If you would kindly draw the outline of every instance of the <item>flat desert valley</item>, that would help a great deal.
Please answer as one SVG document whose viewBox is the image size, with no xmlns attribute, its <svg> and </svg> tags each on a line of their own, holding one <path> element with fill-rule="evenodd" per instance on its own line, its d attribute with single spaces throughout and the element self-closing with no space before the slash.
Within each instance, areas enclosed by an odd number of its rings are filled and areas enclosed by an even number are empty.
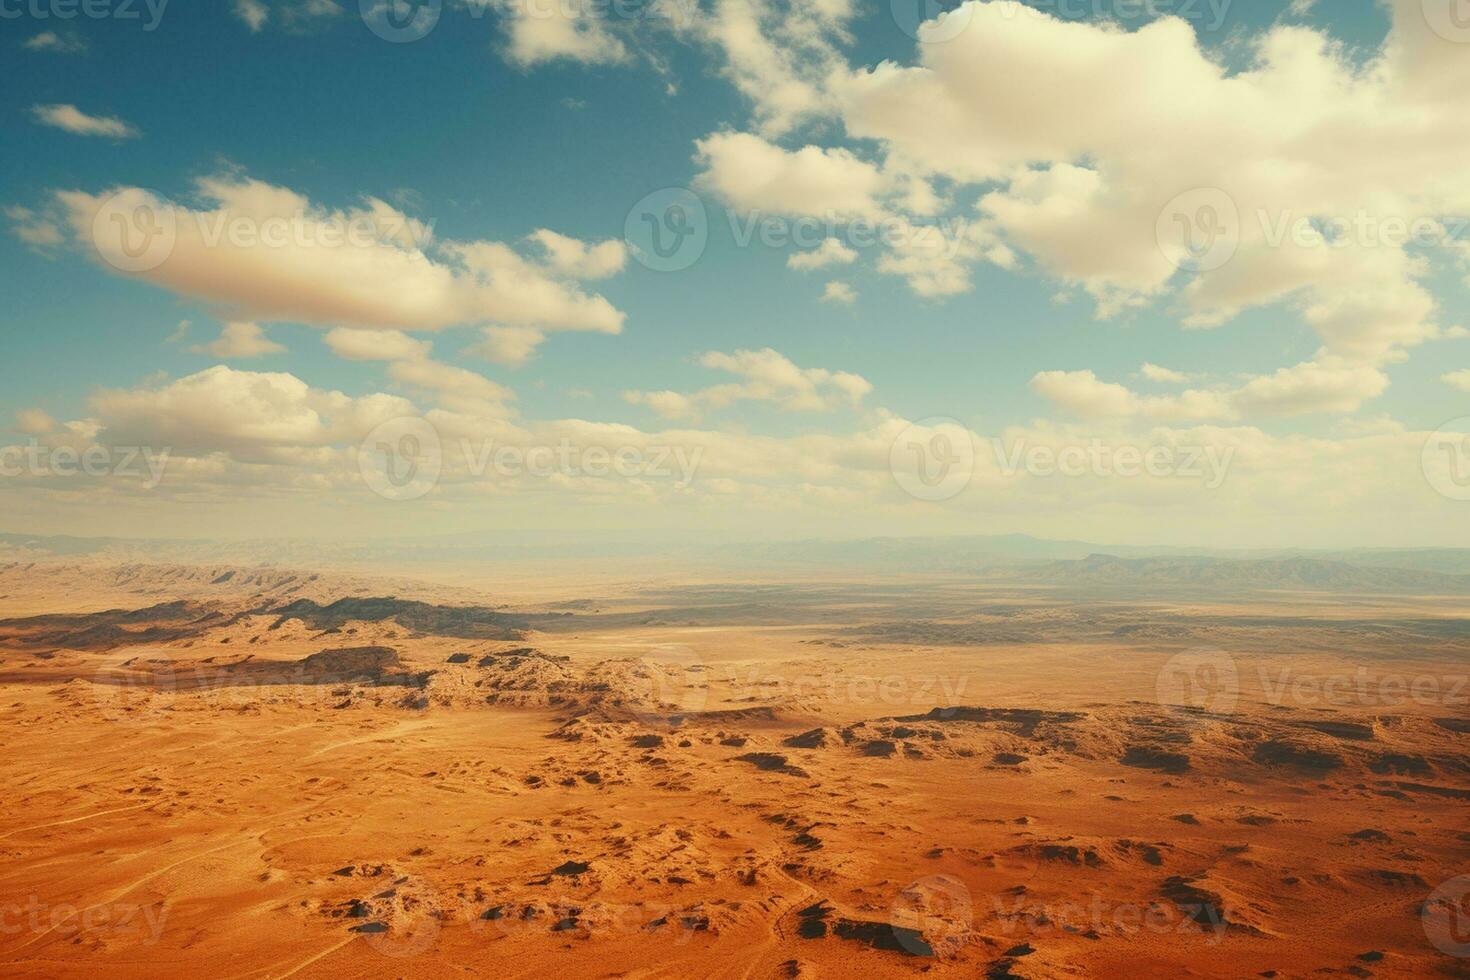
<svg viewBox="0 0 1470 980">
<path fill-rule="evenodd" d="M 1177 581 L 1131 590 L 940 573 L 926 576 L 723 575 L 624 567 L 622 576 L 524 571 L 419 579 L 253 566 L 112 562 L 51 557 L 0 564 L 0 787 L 0 973 L 8 977 L 861 977 L 1470 977 L 1470 720 L 1466 684 L 1470 598 L 1408 592 L 1195 589 Z"/>
</svg>

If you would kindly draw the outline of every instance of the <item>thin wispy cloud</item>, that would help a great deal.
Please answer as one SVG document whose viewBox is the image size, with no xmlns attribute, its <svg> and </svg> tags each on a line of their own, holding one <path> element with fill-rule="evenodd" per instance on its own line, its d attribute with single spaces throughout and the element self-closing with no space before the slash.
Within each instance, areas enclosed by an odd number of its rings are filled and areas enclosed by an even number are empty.
<svg viewBox="0 0 1470 980">
<path fill-rule="evenodd" d="M 81 136 L 108 138 L 118 140 L 132 139 L 142 135 L 135 127 L 119 118 L 91 115 L 70 104 L 35 105 L 32 110 L 33 116 L 40 124 Z"/>
</svg>

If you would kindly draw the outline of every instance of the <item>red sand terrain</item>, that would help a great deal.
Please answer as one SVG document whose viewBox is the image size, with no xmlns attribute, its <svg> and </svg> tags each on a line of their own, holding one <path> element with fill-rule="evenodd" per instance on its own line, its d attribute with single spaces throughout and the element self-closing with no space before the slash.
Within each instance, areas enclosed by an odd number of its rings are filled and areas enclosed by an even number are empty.
<svg viewBox="0 0 1470 980">
<path fill-rule="evenodd" d="M 0 973 L 10 977 L 564 976 L 575 977 L 1470 977 L 1470 727 L 1464 609 L 1451 599 L 1283 594 L 1213 604 L 1189 599 L 1068 601 L 1052 592 L 941 580 L 904 590 L 873 583 L 645 583 L 440 586 L 259 569 L 18 563 L 0 567 L 1 784 L 8 805 L 0 829 Z"/>
</svg>

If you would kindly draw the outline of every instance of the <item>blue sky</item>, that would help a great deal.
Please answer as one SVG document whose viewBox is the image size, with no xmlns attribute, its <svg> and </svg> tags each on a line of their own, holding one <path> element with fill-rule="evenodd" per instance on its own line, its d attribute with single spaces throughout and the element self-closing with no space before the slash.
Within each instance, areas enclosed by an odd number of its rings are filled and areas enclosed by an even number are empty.
<svg viewBox="0 0 1470 980">
<path fill-rule="evenodd" d="M 613 21 L 605 36 L 624 53 L 616 62 L 575 54 L 518 60 L 508 39 L 515 11 L 472 11 L 451 2 L 433 33 L 411 44 L 384 43 L 345 0 L 335 14 L 291 16 L 302 3 L 271 3 L 259 31 L 231 4 L 170 4 L 152 32 L 139 21 L 6 17 L 0 78 L 9 97 L 0 119 L 2 204 L 67 230 L 68 242 L 40 247 L 15 235 L 0 238 L 8 376 L 0 416 L 38 409 L 59 421 L 97 418 L 96 390 L 154 390 L 222 363 L 239 372 L 288 373 L 315 389 L 360 397 L 390 391 L 430 411 L 434 399 L 384 376 L 384 362 L 344 359 L 323 343 L 332 323 L 250 317 L 211 296 L 112 273 L 76 242 L 55 210 L 54 193 L 135 187 L 199 207 L 194 181 L 227 175 L 289 189 L 323 209 L 351 209 L 373 196 L 432 226 L 436 241 L 517 243 L 540 228 L 591 243 L 621 239 L 630 208 L 651 190 L 692 185 L 709 205 L 711 244 L 691 269 L 661 274 L 630 259 L 618 274 L 581 285 L 626 315 L 622 333 L 552 332 L 525 365 L 495 364 L 473 353 L 481 322 L 429 333 L 436 361 L 464 367 L 514 392 L 517 419 L 617 422 L 651 433 L 677 426 L 783 439 L 873 431 L 898 419 L 957 418 L 982 440 L 1011 427 L 1094 424 L 1112 438 L 1142 438 L 1153 426 L 1245 428 L 1279 439 L 1336 439 L 1355 426 L 1399 425 L 1405 446 L 1465 411 L 1466 392 L 1441 376 L 1470 366 L 1470 342 L 1452 330 L 1466 298 L 1465 270 L 1441 253 L 1415 280 L 1436 298 L 1435 335 L 1352 361 L 1352 371 L 1382 375 L 1381 391 L 1330 398 L 1327 410 L 1233 409 L 1219 419 L 1162 406 L 1091 414 L 1085 371 L 1142 399 L 1177 389 L 1137 376 L 1145 361 L 1198 378 L 1190 383 L 1228 399 L 1232 388 L 1300 364 L 1322 365 L 1323 337 L 1293 300 L 1248 301 L 1212 329 L 1188 329 L 1176 301 L 1183 282 L 1109 314 L 1067 260 L 1025 247 L 1030 228 L 996 232 L 1021 260 L 1008 267 L 980 260 L 967 267 L 968 289 L 922 296 L 904 276 L 878 271 L 881 249 L 863 249 L 855 264 L 801 273 L 785 266 L 790 250 L 736 246 L 728 223 L 760 196 L 740 183 L 752 164 L 700 155 L 697 144 L 715 134 L 751 134 L 777 152 L 848 152 L 872 169 L 930 181 L 945 200 L 937 215 L 974 216 L 981 196 L 1008 187 L 1007 178 L 967 178 L 923 156 L 922 136 L 887 118 L 864 129 L 846 95 L 787 124 L 771 125 L 759 92 L 739 85 L 740 54 L 718 31 Z M 680 418 L 664 418 L 627 392 L 697 392 L 731 379 L 700 356 L 768 348 L 801 368 L 858 374 L 872 386 L 860 404 L 797 411 L 779 397 L 751 396 Z M 1332 56 L 1345 67 L 1382 57 L 1391 11 L 1368 0 L 1343 0 L 1290 14 L 1285 3 L 1232 4 L 1222 29 L 1197 33 L 1201 50 L 1230 73 L 1258 64 L 1260 39 L 1288 24 L 1347 44 Z M 762 7 L 772 50 L 786 48 L 803 71 L 825 56 L 855 75 L 886 61 L 943 72 L 897 24 L 887 5 L 830 4 L 820 46 L 798 44 L 788 8 Z M 198 352 L 230 321 L 254 321 L 284 351 L 239 359 Z M 138 135 L 116 140 L 40 123 L 37 106 L 73 106 L 91 118 L 124 120 Z M 972 530 L 973 520 L 949 505 L 916 518 L 887 516 L 869 529 Z M 1061 94 L 1080 122 L 1100 103 L 1155 100 L 1153 93 L 1096 89 Z M 1003 506 L 1007 530 L 1072 530 L 1046 511 Z M 1064 159 L 1024 158 L 1031 168 L 1110 166 L 1091 152 Z M 1088 493 L 1104 523 L 1141 504 Z M 74 520 L 61 500 L 33 511 L 52 530 Z M 823 284 L 838 279 L 856 291 L 856 303 L 823 301 Z M 1467 47 L 1431 38 L 1446 64 L 1464 66 Z M 1047 394 L 1034 379 L 1043 372 L 1062 372 L 1067 392 Z M 490 527 L 503 518 L 474 504 L 463 518 Z M 206 529 L 230 509 L 223 503 L 191 525 Z M 1139 534 L 1139 517 L 1119 523 L 1115 537 Z M 1367 199 L 1384 188 L 1359 186 L 1342 193 Z M 1182 538 L 1190 529 L 1184 518 L 1160 536 Z M 1075 7 L 1040 5 L 1046 21 Z M 37 50 L 33 41 L 49 31 L 60 41 Z M 1424 538 L 1429 529 L 1404 527 L 1399 537 Z M 181 320 L 192 322 L 186 338 L 171 341 Z M 798 497 L 809 473 L 785 484 Z M 820 102 L 839 88 L 820 81 Z M 1168 74 L 1144 76 L 1167 90 Z M 1098 31 L 1106 18 L 1082 18 Z"/>
</svg>

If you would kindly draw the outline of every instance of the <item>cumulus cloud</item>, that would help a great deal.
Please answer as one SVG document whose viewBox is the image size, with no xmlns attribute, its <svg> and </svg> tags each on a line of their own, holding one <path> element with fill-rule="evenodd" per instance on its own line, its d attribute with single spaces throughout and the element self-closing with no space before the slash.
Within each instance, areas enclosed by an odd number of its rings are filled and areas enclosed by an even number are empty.
<svg viewBox="0 0 1470 980">
<path fill-rule="evenodd" d="M 1441 376 L 1442 381 L 1462 391 L 1470 392 L 1470 369 L 1465 369 L 1447 373 Z"/>
<path fill-rule="evenodd" d="M 759 130 L 766 135 L 781 135 L 808 121 L 831 114 L 834 105 L 826 79 L 846 66 L 838 46 L 850 38 L 846 27 L 854 15 L 851 0 L 800 0 L 788 4 L 774 0 L 715 0 L 710 6 L 680 6 L 679 11 L 692 15 L 688 22 L 674 20 L 677 35 L 708 45 L 722 56 L 724 73 L 753 106 Z"/>
<path fill-rule="evenodd" d="M 1450 88 L 1470 80 L 1462 49 L 1430 31 L 1417 0 L 1391 0 L 1392 31 L 1367 65 L 1360 65 L 1323 33 L 1301 26 L 1277 25 L 1251 39 L 1253 62 L 1240 71 L 1225 67 L 1202 48 L 1189 22 L 1165 16 L 1131 32 L 1099 22 L 1064 21 L 1015 3 L 970 1 L 955 15 L 964 29 L 947 43 L 921 45 L 917 66 L 891 64 L 851 72 L 832 83 L 850 136 L 880 141 L 889 166 L 991 188 L 980 201 L 981 215 L 1050 274 L 1093 295 L 1103 316 L 1157 300 L 1171 290 L 1179 270 L 1171 247 L 1161 247 L 1159 221 L 1180 192 L 1217 189 L 1240 217 L 1224 229 L 1239 239 L 1233 259 L 1192 276 L 1179 296 L 1187 323 L 1215 326 L 1252 307 L 1287 302 L 1321 335 L 1327 354 L 1373 364 L 1437 334 L 1435 302 L 1421 284 L 1428 265 L 1386 238 L 1391 222 L 1465 213 L 1470 193 L 1460 170 L 1470 139 L 1457 117 Z M 1324 241 L 1296 232 L 1321 219 L 1347 219 L 1367 207 L 1373 227 Z M 1082 113 L 1068 93 L 1098 92 Z M 1199 205 L 1185 201 L 1183 218 L 1201 217 Z"/>
<path fill-rule="evenodd" d="M 344 359 L 356 361 L 381 361 L 414 360 L 428 356 L 431 348 L 427 342 L 415 339 L 400 331 L 337 328 L 328 332 L 324 339 L 328 347 L 336 354 Z"/>
<path fill-rule="evenodd" d="M 249 359 L 285 351 L 284 346 L 269 339 L 259 325 L 251 322 L 233 322 L 225 325 L 219 337 L 211 343 L 196 346 L 191 349 L 197 353 L 206 353 L 216 357 L 232 359 Z"/>
<path fill-rule="evenodd" d="M 856 302 L 857 294 L 849 284 L 838 281 L 829 281 L 825 286 L 821 298 L 823 302 L 841 305 L 851 305 Z"/>
<path fill-rule="evenodd" d="M 316 389 L 289 373 L 259 373 L 219 366 L 170 382 L 124 390 L 105 390 L 90 399 L 99 438 L 116 445 L 170 447 L 180 453 L 206 454 L 225 451 L 249 459 L 289 458 L 273 454 L 281 450 L 298 451 L 361 439 L 382 421 L 414 412 L 413 404 L 402 398 L 381 393 L 354 399 L 340 392 Z"/>
<path fill-rule="evenodd" d="M 532 359 L 545 339 L 545 335 L 538 329 L 526 327 L 486 327 L 482 332 L 482 340 L 468 351 L 494 363 L 512 367 L 522 367 Z"/>
<path fill-rule="evenodd" d="M 529 236 L 529 240 L 540 246 L 545 252 L 547 265 L 561 275 L 576 279 L 604 279 L 621 272 L 625 266 L 629 255 L 625 241 L 612 239 L 597 243 L 589 243 L 545 229 L 540 229 Z"/>
<path fill-rule="evenodd" d="M 1140 368 L 1141 375 L 1149 380 L 1161 383 L 1176 384 L 1182 384 L 1187 383 L 1193 379 L 1193 375 L 1164 367 L 1146 361 Z"/>
<path fill-rule="evenodd" d="M 853 263 L 858 257 L 857 252 L 835 237 L 828 237 L 816 248 L 793 254 L 787 258 L 787 267 L 801 271 L 808 271 L 834 265 L 844 265 Z"/>
<path fill-rule="evenodd" d="M 807 220 L 846 226 L 849 236 L 883 248 L 876 265 L 879 272 L 902 276 L 917 295 L 940 298 L 969 290 L 969 270 L 978 262 L 989 261 L 1008 268 L 1014 266 L 1014 255 L 984 222 L 947 216 L 935 221 L 918 220 L 902 209 L 933 205 L 926 183 L 888 172 L 845 149 L 807 146 L 792 152 L 750 133 L 717 133 L 697 142 L 697 159 L 703 168 L 697 182 L 733 208 L 751 217 L 792 219 L 793 237 Z M 787 264 L 794 269 L 811 269 L 856 258 L 853 249 L 830 235 L 814 251 L 792 255 Z"/>
<path fill-rule="evenodd" d="M 472 371 L 426 358 L 395 361 L 389 367 L 389 374 L 395 380 L 410 387 L 431 393 L 448 410 L 462 414 L 493 418 L 505 417 L 511 414 L 507 404 L 516 397 L 510 390 Z"/>
<path fill-rule="evenodd" d="M 791 152 L 756 135 L 730 132 L 713 134 L 696 142 L 698 161 L 704 169 L 699 178 L 701 183 L 735 208 L 746 211 L 763 211 L 800 216 L 875 219 L 884 213 L 878 199 L 888 188 L 888 181 L 877 166 L 864 161 L 846 149 L 809 146 Z"/>
<path fill-rule="evenodd" d="M 37 408 L 20 410 L 16 416 L 16 427 L 21 433 L 34 436 L 40 436 L 54 431 L 57 427 L 57 422 L 49 413 Z"/>
<path fill-rule="evenodd" d="M 470 4 L 482 7 L 501 6 L 505 12 L 504 27 L 506 34 L 505 56 L 511 63 L 524 67 L 562 60 L 588 64 L 614 64 L 629 61 L 629 50 L 610 29 L 608 23 L 594 12 L 589 5 L 564 3 L 554 4 L 497 3 L 493 0 L 470 0 Z"/>
<path fill-rule="evenodd" d="M 89 115 L 70 104 L 33 105 L 32 114 L 40 124 L 83 136 L 95 136 L 120 140 L 134 138 L 140 135 L 139 131 L 131 125 L 118 118 Z"/>
<path fill-rule="evenodd" d="M 1090 370 L 1041 372 L 1032 378 L 1031 387 L 1059 409 L 1084 419 L 1137 417 L 1170 421 L 1209 420 L 1234 420 L 1243 417 L 1278 417 L 1320 413 L 1342 413 L 1356 411 L 1363 403 L 1380 395 L 1387 387 L 1387 377 L 1375 367 L 1338 361 L 1328 358 L 1276 370 L 1273 374 L 1255 377 L 1237 388 L 1191 389 L 1171 395 L 1143 396 L 1120 384 L 1102 381 Z"/>
<path fill-rule="evenodd" d="M 705 410 L 724 407 L 740 401 L 756 401 L 773 403 L 788 411 L 828 411 L 842 404 L 856 407 L 873 388 L 865 378 L 853 373 L 816 368 L 802 368 L 783 355 L 769 348 L 758 350 L 739 350 L 732 353 L 709 352 L 698 360 L 703 367 L 736 375 L 741 381 L 713 386 L 688 394 L 669 391 L 629 391 L 624 396 L 629 403 L 643 405 L 669 419 L 690 419 L 698 417 Z"/>
<path fill-rule="evenodd" d="M 183 296 L 206 300 L 233 319 L 408 330 L 435 330 L 487 322 L 549 330 L 621 331 L 625 316 L 603 297 L 583 291 L 571 274 L 493 241 L 438 242 L 429 227 L 373 197 L 356 208 L 332 211 L 293 191 L 247 178 L 222 177 L 199 180 L 197 190 L 202 206 L 169 205 L 138 188 L 123 188 L 108 194 L 61 191 L 56 198 L 78 241 L 93 247 L 113 270 L 130 268 L 118 233 L 97 218 L 103 211 L 132 214 L 145 207 L 169 222 L 171 247 L 158 266 L 131 274 Z M 601 247 L 589 247 L 584 266 L 603 273 L 611 264 Z"/>
</svg>

